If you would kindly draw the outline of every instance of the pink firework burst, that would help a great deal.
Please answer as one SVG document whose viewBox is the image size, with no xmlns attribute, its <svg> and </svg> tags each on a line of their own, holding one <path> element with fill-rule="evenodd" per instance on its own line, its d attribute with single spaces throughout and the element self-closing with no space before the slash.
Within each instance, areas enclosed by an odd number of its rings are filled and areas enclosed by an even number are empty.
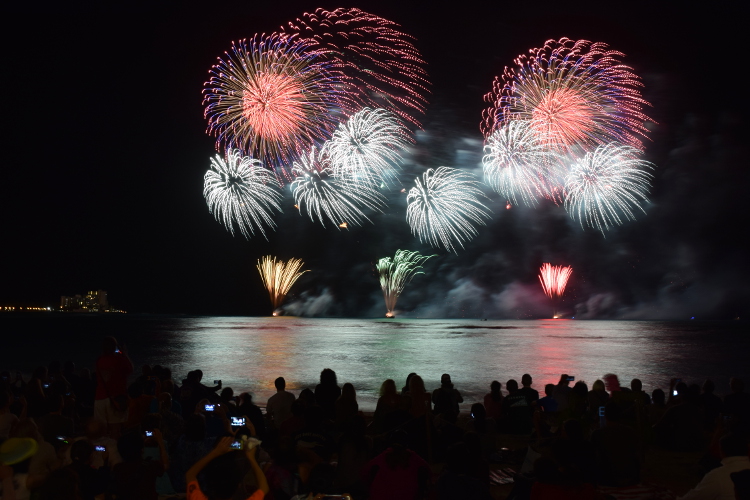
<svg viewBox="0 0 750 500">
<path fill-rule="evenodd" d="M 413 37 L 399 31 L 396 23 L 355 8 L 339 8 L 332 11 L 318 9 L 313 13 L 306 13 L 282 29 L 287 33 L 309 44 L 345 74 L 343 108 L 349 115 L 364 107 L 383 108 L 390 110 L 405 120 L 419 126 L 419 121 L 413 116 L 415 112 L 422 114 L 427 102 L 425 96 L 429 86 L 423 60 L 419 52 L 413 44 Z"/>
<path fill-rule="evenodd" d="M 340 88 L 343 75 L 304 41 L 293 39 L 284 34 L 259 35 L 233 44 L 232 49 L 210 69 L 210 80 L 203 85 L 205 115 L 208 120 L 208 132 L 217 136 L 217 149 L 228 147 L 240 149 L 244 154 L 261 161 L 265 167 L 273 169 L 279 178 L 290 178 L 289 169 L 304 149 L 328 139 L 337 124 L 336 114 L 340 108 L 342 95 Z"/>
<path fill-rule="evenodd" d="M 506 67 L 502 76 L 495 79 L 492 91 L 484 97 L 491 105 L 483 111 L 482 131 L 486 138 L 495 130 L 514 120 L 527 121 L 543 143 L 551 149 L 568 151 L 578 146 L 589 148 L 614 142 L 618 142 L 642 149 L 642 140 L 646 135 L 645 122 L 652 120 L 642 111 L 648 104 L 641 96 L 642 83 L 630 67 L 621 64 L 622 53 L 608 49 L 607 44 L 563 38 L 558 41 L 548 40 L 543 47 L 529 50 L 529 55 L 522 55 L 515 59 L 515 67 Z"/>
<path fill-rule="evenodd" d="M 540 269 L 539 278 L 545 294 L 551 299 L 560 298 L 563 294 L 569 279 L 572 273 L 572 266 L 553 266 L 549 263 L 545 263 Z"/>
</svg>

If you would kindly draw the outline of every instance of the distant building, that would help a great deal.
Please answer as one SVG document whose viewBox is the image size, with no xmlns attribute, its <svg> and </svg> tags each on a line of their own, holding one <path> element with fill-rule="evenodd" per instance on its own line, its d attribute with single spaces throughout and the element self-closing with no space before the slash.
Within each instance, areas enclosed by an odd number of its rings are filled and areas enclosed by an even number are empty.
<svg viewBox="0 0 750 500">
<path fill-rule="evenodd" d="M 107 292 L 103 290 L 90 291 L 84 296 L 79 295 L 69 296 L 61 296 L 60 310 L 70 312 L 110 312 L 110 308 L 107 296 Z"/>
</svg>

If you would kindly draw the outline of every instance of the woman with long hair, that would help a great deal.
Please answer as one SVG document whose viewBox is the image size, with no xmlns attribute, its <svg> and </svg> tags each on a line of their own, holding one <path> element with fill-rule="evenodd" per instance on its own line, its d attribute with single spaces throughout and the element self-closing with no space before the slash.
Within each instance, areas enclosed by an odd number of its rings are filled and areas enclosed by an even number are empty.
<svg viewBox="0 0 750 500">
<path fill-rule="evenodd" d="M 358 404 L 356 398 L 356 391 L 351 383 L 345 383 L 342 389 L 341 396 L 335 401 L 335 421 L 336 427 L 343 431 L 358 415 Z"/>
</svg>

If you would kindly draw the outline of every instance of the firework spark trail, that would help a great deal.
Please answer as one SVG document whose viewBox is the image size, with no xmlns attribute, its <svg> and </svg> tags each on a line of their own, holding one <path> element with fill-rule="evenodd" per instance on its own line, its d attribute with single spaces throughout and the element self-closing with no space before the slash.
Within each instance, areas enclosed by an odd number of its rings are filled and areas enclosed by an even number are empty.
<svg viewBox="0 0 750 500">
<path fill-rule="evenodd" d="M 208 133 L 216 135 L 217 148 L 228 147 L 239 148 L 247 154 L 262 161 L 265 166 L 273 168 L 279 177 L 289 178 L 284 166 L 292 163 L 304 148 L 329 138 L 337 122 L 333 112 L 341 105 L 341 74 L 303 41 L 290 39 L 287 35 L 272 34 L 258 36 L 232 44 L 232 50 L 210 70 L 210 80 L 204 84 L 204 114 L 208 121 Z"/>
<path fill-rule="evenodd" d="M 451 252 L 456 253 L 455 242 L 463 248 L 463 243 L 470 240 L 478 234 L 474 224 L 485 224 L 484 220 L 490 218 L 489 209 L 478 199 L 485 196 L 471 174 L 448 167 L 441 167 L 435 170 L 429 168 L 420 178 L 416 177 L 416 186 L 411 188 L 407 196 L 407 220 L 413 234 L 418 236 L 421 241 L 427 241 L 434 247 L 442 246 Z"/>
<path fill-rule="evenodd" d="M 436 255 L 422 256 L 418 251 L 412 252 L 405 250 L 398 250 L 395 254 L 394 258 L 388 257 L 381 258 L 377 263 L 376 268 L 379 274 L 380 284 L 382 289 L 387 310 L 386 317 L 393 317 L 397 301 L 406 286 L 416 274 L 424 274 L 421 270 L 424 263 L 429 259 Z"/>
<path fill-rule="evenodd" d="M 572 266 L 565 267 L 561 266 L 553 266 L 549 263 L 544 263 L 540 269 L 539 279 L 545 294 L 552 300 L 559 298 L 563 295 L 569 279 L 572 273 Z"/>
<path fill-rule="evenodd" d="M 428 91 L 427 73 L 424 68 L 426 64 L 412 42 L 413 37 L 399 31 L 396 23 L 355 8 L 339 8 L 332 11 L 318 9 L 313 13 L 307 13 L 282 28 L 285 32 L 306 42 L 343 72 L 346 76 L 343 82 L 345 101 L 341 108 L 349 110 L 364 107 L 385 108 L 397 114 L 401 119 L 419 126 L 419 121 L 413 116 L 414 112 L 423 113 L 427 101 L 424 96 Z"/>
<path fill-rule="evenodd" d="M 371 222 L 359 207 L 365 207 L 379 212 L 385 205 L 385 197 L 367 184 L 347 182 L 332 175 L 329 159 L 324 151 L 319 151 L 314 147 L 307 153 L 302 155 L 298 161 L 294 162 L 292 172 L 295 177 L 291 185 L 295 201 L 300 211 L 305 210 L 313 222 L 317 218 L 324 227 L 326 218 L 338 227 L 346 227 L 345 223 L 350 224 L 361 225 L 364 219 Z"/>
<path fill-rule="evenodd" d="M 239 150 L 228 150 L 225 159 L 218 155 L 211 159 L 211 167 L 204 176 L 204 195 L 210 212 L 234 235 L 234 223 L 248 240 L 254 234 L 256 228 L 266 237 L 263 224 L 276 227 L 270 213 L 271 209 L 282 211 L 279 203 L 282 198 L 276 179 L 269 171 L 263 168 L 258 160 L 243 156 Z"/>
<path fill-rule="evenodd" d="M 573 163 L 565 180 L 564 199 L 565 208 L 573 219 L 578 219 L 581 225 L 586 224 L 597 229 L 603 233 L 605 229 L 622 224 L 621 214 L 627 221 L 636 219 L 632 209 L 638 209 L 645 213 L 640 202 L 646 202 L 651 180 L 653 176 L 649 171 L 654 168 L 652 164 L 639 158 L 641 152 L 633 147 L 615 144 L 611 144 L 596 149 Z"/>
<path fill-rule="evenodd" d="M 267 290 L 275 312 L 281 304 L 292 286 L 301 275 L 308 271 L 300 271 L 303 265 L 302 259 L 291 259 L 287 261 L 278 260 L 274 257 L 269 255 L 264 257 L 258 261 L 257 268 L 261 276 L 263 283 Z"/>
<path fill-rule="evenodd" d="M 396 116 L 384 109 L 375 109 L 365 108 L 355 114 L 345 123 L 340 124 L 330 140 L 326 142 L 324 147 L 330 159 L 330 164 L 334 176 L 354 182 L 365 182 L 374 187 L 385 184 L 396 177 L 396 168 L 400 168 L 401 152 L 407 149 L 412 141 L 408 131 Z"/>
<path fill-rule="evenodd" d="M 510 120 L 524 120 L 529 122 L 542 141 L 550 147 L 575 150 L 577 146 L 589 148 L 615 141 L 642 149 L 641 138 L 646 136 L 645 122 L 652 121 L 641 111 L 649 104 L 642 98 L 640 89 L 643 85 L 631 68 L 619 63 L 624 54 L 607 48 L 607 44 L 563 38 L 558 41 L 548 40 L 542 48 L 530 49 L 530 55 L 522 55 L 515 59 L 516 68 L 506 68 L 502 76 L 495 79 L 492 91 L 484 97 L 491 106 L 483 111 L 482 130 L 486 138 Z"/>
<path fill-rule="evenodd" d="M 562 164 L 560 156 L 540 141 L 527 121 L 510 121 L 501 128 L 492 133 L 485 143 L 484 152 L 486 153 L 482 160 L 486 183 L 499 194 L 516 204 L 519 197 L 526 205 L 535 205 L 538 198 L 547 198 L 559 203 L 562 190 Z"/>
</svg>

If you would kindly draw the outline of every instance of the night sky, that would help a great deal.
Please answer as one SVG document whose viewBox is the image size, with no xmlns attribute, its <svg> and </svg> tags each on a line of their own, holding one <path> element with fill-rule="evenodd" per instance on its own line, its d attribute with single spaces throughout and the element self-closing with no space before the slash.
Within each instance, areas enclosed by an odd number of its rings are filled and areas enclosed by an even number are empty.
<svg viewBox="0 0 750 500">
<path fill-rule="evenodd" d="M 746 15 L 740 4 L 671 2 L 444 2 L 405 0 L 343 4 L 300 2 L 204 2 L 199 8 L 175 1 L 148 8 L 131 3 L 101 5 L 63 4 L 48 8 L 38 3 L 3 7 L 3 149 L 0 304 L 58 305 L 59 297 L 101 288 L 108 291 L 111 304 L 131 312 L 260 315 L 270 313 L 270 304 L 254 265 L 263 254 L 302 258 L 311 272 L 301 277 L 288 301 L 291 314 L 380 317 L 385 311 L 374 267 L 376 260 L 400 249 L 430 251 L 411 236 L 405 217 L 405 195 L 391 192 L 389 210 L 371 217 L 374 224 L 348 230 L 326 229 L 299 215 L 287 190 L 276 233 L 246 241 L 239 233 L 234 237 L 210 215 L 202 194 L 204 174 L 215 151 L 213 138 L 206 135 L 201 90 L 213 62 L 236 40 L 277 30 L 280 25 L 318 7 L 355 6 L 399 23 L 404 32 L 414 35 L 430 75 L 432 91 L 413 153 L 404 161 L 402 181 L 407 191 L 426 168 L 446 165 L 481 173 L 480 113 L 494 77 L 518 55 L 559 37 L 606 42 L 642 77 L 653 120 L 645 158 L 658 166 L 647 214 L 605 234 L 578 226 L 562 208 L 546 202 L 532 209 L 520 205 L 505 211 L 506 200 L 487 190 L 494 219 L 456 256 L 439 249 L 401 299 L 398 308 L 414 317 L 528 318 L 550 315 L 535 273 L 543 262 L 574 266 L 564 309 L 579 318 L 672 319 L 730 319 L 750 313 L 748 230 L 749 147 Z"/>
</svg>

